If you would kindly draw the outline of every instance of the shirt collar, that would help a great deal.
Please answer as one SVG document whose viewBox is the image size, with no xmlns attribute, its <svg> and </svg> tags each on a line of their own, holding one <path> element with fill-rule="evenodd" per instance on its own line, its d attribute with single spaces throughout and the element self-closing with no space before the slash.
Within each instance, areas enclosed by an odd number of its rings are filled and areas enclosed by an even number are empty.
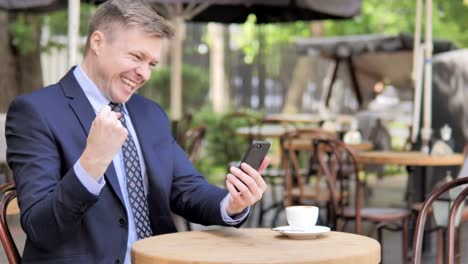
<svg viewBox="0 0 468 264">
<path fill-rule="evenodd" d="M 73 73 L 79 84 L 83 90 L 87 98 L 91 104 L 95 112 L 98 113 L 102 108 L 110 103 L 110 100 L 106 98 L 99 88 L 96 85 L 87 75 L 84 71 L 80 64 L 74 69 Z M 123 113 L 126 114 L 127 112 L 125 104 L 123 104 Z"/>
</svg>

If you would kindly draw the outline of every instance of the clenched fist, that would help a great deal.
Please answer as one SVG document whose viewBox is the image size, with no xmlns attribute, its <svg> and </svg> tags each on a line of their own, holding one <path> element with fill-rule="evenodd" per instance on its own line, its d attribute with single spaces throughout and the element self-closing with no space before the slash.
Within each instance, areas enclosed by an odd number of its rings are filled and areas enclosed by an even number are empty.
<svg viewBox="0 0 468 264">
<path fill-rule="evenodd" d="M 112 112 L 110 107 L 106 105 L 100 111 L 93 122 L 87 139 L 87 143 L 84 151 L 80 158 L 80 163 L 83 168 L 91 177 L 97 181 L 102 176 L 116 154 L 123 144 L 128 135 L 128 131 L 119 120 L 121 116 L 121 113 Z"/>
</svg>

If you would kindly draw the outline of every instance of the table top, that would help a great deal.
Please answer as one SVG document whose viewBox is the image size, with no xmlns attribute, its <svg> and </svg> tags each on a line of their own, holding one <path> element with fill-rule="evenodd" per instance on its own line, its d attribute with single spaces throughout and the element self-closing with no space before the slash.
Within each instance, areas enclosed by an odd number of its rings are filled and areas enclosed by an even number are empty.
<svg viewBox="0 0 468 264">
<path fill-rule="evenodd" d="M 354 118 L 353 116 L 349 115 L 342 114 L 330 116 L 323 115 L 311 113 L 278 113 L 276 114 L 270 114 L 265 116 L 264 120 L 271 121 L 297 123 L 318 123 L 321 121 L 334 120 L 338 123 L 343 124 L 350 124 Z"/>
<path fill-rule="evenodd" d="M 419 166 L 447 166 L 462 165 L 464 162 L 464 158 L 463 154 L 459 153 L 455 153 L 451 155 L 443 156 L 433 156 L 419 152 L 414 151 L 408 152 L 386 151 L 367 151 L 363 152 L 358 152 L 357 157 L 358 161 L 362 164 L 391 164 L 396 165 Z"/>
<path fill-rule="evenodd" d="M 293 140 L 292 145 L 295 149 L 308 150 L 312 150 L 312 145 L 311 140 L 305 139 L 297 139 Z M 373 143 L 369 141 L 364 141 L 361 143 L 351 144 L 347 144 L 349 147 L 356 151 L 368 151 L 373 149 L 374 147 Z"/>
<path fill-rule="evenodd" d="M 278 114 L 272 114 L 265 116 L 264 120 L 270 121 L 287 122 L 296 123 L 294 122 L 303 123 L 318 123 L 324 119 L 324 118 L 317 114 L 305 113 L 299 113 L 291 114 L 282 113 Z"/>
<path fill-rule="evenodd" d="M 343 232 L 329 232 L 314 239 L 302 240 L 290 239 L 271 229 L 244 229 L 227 228 L 218 230 L 182 232 L 152 237 L 138 241 L 132 246 L 132 263 L 138 264 L 157 263 L 229 263 L 233 264 L 240 263 L 323 263 L 331 264 L 341 263 L 354 264 L 374 264 L 380 262 L 380 244 L 372 238 Z"/>
<path fill-rule="evenodd" d="M 295 127 L 291 125 L 271 124 L 263 124 L 265 125 L 260 125 L 248 127 L 241 127 L 236 129 L 236 134 L 240 135 L 241 136 L 251 136 L 257 138 L 276 137 L 280 137 L 287 132 L 295 131 L 296 129 Z"/>
</svg>

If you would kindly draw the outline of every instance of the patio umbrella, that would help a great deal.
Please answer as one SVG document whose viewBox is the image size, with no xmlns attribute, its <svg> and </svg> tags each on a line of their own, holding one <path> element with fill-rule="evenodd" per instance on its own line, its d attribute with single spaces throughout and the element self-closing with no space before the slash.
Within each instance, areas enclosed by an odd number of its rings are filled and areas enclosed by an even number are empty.
<svg viewBox="0 0 468 264">
<path fill-rule="evenodd" d="M 228 23 L 241 23 L 245 21 L 249 14 L 255 14 L 257 18 L 257 23 L 286 22 L 301 20 L 340 19 L 351 18 L 360 12 L 361 0 L 247 0 L 143 0 L 149 3 L 162 15 L 173 22 L 176 33 L 171 48 L 172 67 L 171 90 L 171 114 L 173 120 L 180 120 L 182 105 L 181 100 L 182 90 L 181 73 L 182 57 L 183 27 L 185 21 L 213 22 Z M 67 0 L 26 0 L 20 1 L 0 0 L 0 9 L 42 11 L 65 7 L 67 4 Z M 104 0 L 87 0 L 86 2 L 102 3 Z"/>
</svg>

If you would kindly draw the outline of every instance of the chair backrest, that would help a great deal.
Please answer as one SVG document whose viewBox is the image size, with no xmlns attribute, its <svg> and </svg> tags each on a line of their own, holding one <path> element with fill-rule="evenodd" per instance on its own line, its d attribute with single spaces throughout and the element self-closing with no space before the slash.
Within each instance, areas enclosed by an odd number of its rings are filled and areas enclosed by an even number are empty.
<svg viewBox="0 0 468 264">
<path fill-rule="evenodd" d="M 333 137 L 333 135 L 320 129 L 310 128 L 311 129 L 302 128 L 295 131 L 284 133 L 280 139 L 281 146 L 282 164 L 286 176 L 285 185 L 285 205 L 288 206 L 293 204 L 295 198 L 300 203 L 305 200 L 311 199 L 306 194 L 306 190 L 308 186 L 307 176 L 311 174 L 315 163 L 313 161 L 313 140 L 323 138 Z M 315 194 L 319 196 L 320 190 L 316 183 Z M 293 197 L 294 188 L 298 188 L 298 193 L 294 193 L 299 197 Z"/>
<path fill-rule="evenodd" d="M 7 209 L 10 202 L 17 196 L 14 184 L 5 184 L 0 186 L 0 193 L 1 197 L 0 204 L 0 238 L 8 260 L 10 264 L 20 263 L 21 258 L 18 250 L 11 234 L 7 221 Z"/>
<path fill-rule="evenodd" d="M 183 148 L 192 162 L 194 162 L 197 160 L 199 151 L 206 133 L 206 131 L 207 127 L 203 125 L 198 125 L 200 126 L 197 126 L 187 130 L 184 134 L 181 140 L 181 144 Z"/>
<path fill-rule="evenodd" d="M 330 213 L 331 219 L 337 227 L 337 215 L 343 215 L 345 207 L 349 206 L 355 208 L 355 234 L 361 234 L 361 210 L 362 204 L 361 189 L 361 185 L 359 177 L 359 165 L 354 151 L 341 141 L 334 138 L 326 138 L 314 140 L 314 148 L 315 156 L 321 171 L 325 176 L 330 196 Z M 354 195 L 354 199 L 343 199 L 350 198 L 349 195 L 353 187 Z M 355 204 L 351 205 L 352 201 Z"/>
<path fill-rule="evenodd" d="M 6 114 L 4 113 L 0 113 L 0 163 L 6 163 L 6 147 L 5 130 Z"/>
<path fill-rule="evenodd" d="M 181 142 L 183 139 L 185 132 L 189 130 L 192 125 L 193 118 L 193 114 L 190 112 L 186 112 L 178 122 L 175 128 L 174 135 L 177 142 L 182 145 Z"/>
<path fill-rule="evenodd" d="M 453 188 L 463 185 L 468 184 L 468 177 L 463 177 L 444 184 L 433 190 L 423 204 L 420 210 L 417 218 L 413 242 L 413 255 L 412 264 L 421 264 L 421 253 L 426 219 L 435 200 L 442 194 Z M 461 193 L 456 198 L 451 207 L 449 217 L 447 235 L 447 264 L 454 264 L 454 244 L 456 215 L 462 202 L 468 195 L 468 189 L 466 186 Z"/>
</svg>

